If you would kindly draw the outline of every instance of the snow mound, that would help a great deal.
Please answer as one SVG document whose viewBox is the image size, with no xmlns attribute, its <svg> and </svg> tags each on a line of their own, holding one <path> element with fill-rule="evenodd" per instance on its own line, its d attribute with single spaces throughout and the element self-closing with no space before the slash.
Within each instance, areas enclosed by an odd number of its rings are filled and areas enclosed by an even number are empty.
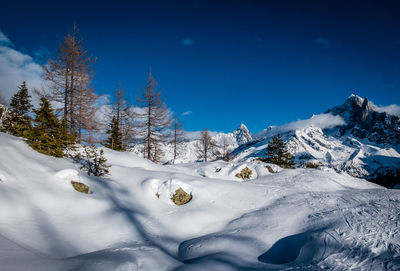
<svg viewBox="0 0 400 271">
<path fill-rule="evenodd" d="M 164 181 L 157 179 L 150 179 L 143 181 L 142 186 L 146 194 L 151 195 L 156 197 L 163 202 L 171 205 L 175 205 L 171 199 L 177 189 L 182 188 L 187 194 L 192 194 L 193 189 L 191 185 L 176 179 L 172 179 Z"/>
<path fill-rule="evenodd" d="M 65 180 L 78 180 L 79 178 L 79 172 L 77 170 L 73 169 L 65 169 L 58 171 L 55 175 L 55 177 Z"/>
<path fill-rule="evenodd" d="M 106 151 L 105 155 L 112 167 L 112 175 L 106 179 L 86 175 L 78 170 L 70 160 L 50 157 L 33 151 L 23 140 L 0 133 L 0 172 L 12 182 L 0 186 L 0 254 L 1 270 L 61 270 L 163 270 L 167 271 L 188 270 L 280 270 L 284 269 L 331 270 L 400 270 L 400 234 L 399 230 L 400 191 L 385 189 L 377 185 L 325 168 L 321 170 L 307 169 L 282 169 L 274 175 L 268 172 L 264 164 L 250 159 L 239 162 L 225 162 L 221 161 L 162 166 L 154 164 L 132 154 Z M 96 189 L 96 193 L 89 195 L 71 192 L 64 188 L 64 182 L 68 182 L 68 189 L 73 189 L 69 182 L 71 178 L 78 178 Z M 181 206 L 174 205 L 170 198 L 178 187 L 195 196 L 189 204 Z M 232 175 L 245 166 L 251 168 L 257 178 L 241 183 Z M 197 173 L 202 170 L 211 177 L 202 177 Z"/>
</svg>

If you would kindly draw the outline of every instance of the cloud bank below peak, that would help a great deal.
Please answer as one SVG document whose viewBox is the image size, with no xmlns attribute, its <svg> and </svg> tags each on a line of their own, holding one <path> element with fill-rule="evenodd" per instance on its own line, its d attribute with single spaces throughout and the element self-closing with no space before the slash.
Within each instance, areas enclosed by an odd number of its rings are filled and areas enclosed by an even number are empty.
<svg viewBox="0 0 400 271">
<path fill-rule="evenodd" d="M 394 115 L 395 116 L 400 117 L 400 106 L 395 104 L 391 104 L 393 105 L 383 106 L 378 106 L 374 105 L 375 107 L 374 109 L 378 112 L 384 112 L 390 115 Z"/>
<path fill-rule="evenodd" d="M 334 115 L 330 113 L 322 113 L 324 114 L 313 115 L 311 118 L 302 120 L 295 121 L 279 126 L 273 126 L 266 129 L 257 134 L 256 137 L 272 136 L 279 133 L 283 133 L 291 131 L 300 130 L 310 127 L 316 127 L 322 129 L 327 129 L 346 124 L 342 117 L 337 115 Z"/>
</svg>

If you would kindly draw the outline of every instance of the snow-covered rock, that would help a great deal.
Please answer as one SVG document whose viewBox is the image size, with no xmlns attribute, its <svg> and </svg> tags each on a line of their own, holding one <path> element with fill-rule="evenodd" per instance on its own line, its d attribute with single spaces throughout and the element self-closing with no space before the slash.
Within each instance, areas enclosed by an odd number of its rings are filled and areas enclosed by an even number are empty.
<svg viewBox="0 0 400 271">
<path fill-rule="evenodd" d="M 378 112 L 373 104 L 366 98 L 362 98 L 353 94 L 341 105 L 332 108 L 326 112 L 342 116 L 347 124 L 340 128 L 341 135 L 348 134 L 360 139 L 366 139 L 370 142 L 387 146 L 400 145 L 400 119 L 398 116 L 390 115 L 384 112 Z"/>
<path fill-rule="evenodd" d="M 246 143 L 252 140 L 253 138 L 251 133 L 248 129 L 244 124 L 241 124 L 233 133 L 233 135 L 235 138 L 238 145 L 241 145 Z"/>
<path fill-rule="evenodd" d="M 6 105 L 0 104 L 0 129 L 3 127 L 3 123 L 6 118 L 11 114 L 11 111 Z"/>
</svg>

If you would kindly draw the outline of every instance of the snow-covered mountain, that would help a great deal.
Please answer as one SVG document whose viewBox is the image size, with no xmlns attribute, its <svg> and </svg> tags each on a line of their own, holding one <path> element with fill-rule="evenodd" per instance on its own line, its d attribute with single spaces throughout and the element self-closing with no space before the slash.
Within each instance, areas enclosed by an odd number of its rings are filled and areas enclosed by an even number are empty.
<svg viewBox="0 0 400 271">
<path fill-rule="evenodd" d="M 219 133 L 211 132 L 212 138 L 217 144 L 217 154 L 222 152 L 224 138 L 234 161 L 241 162 L 264 156 L 266 147 L 271 138 L 279 133 L 288 143 L 289 150 L 295 157 L 297 166 L 304 167 L 309 161 L 321 166 L 331 168 L 338 172 L 345 172 L 355 177 L 373 179 L 385 176 L 397 176 L 400 172 L 400 120 L 398 116 L 379 111 L 377 107 L 366 98 L 362 98 L 356 95 L 351 95 L 345 102 L 307 120 L 296 121 L 282 126 L 272 126 L 253 136 L 243 123 L 233 133 Z M 198 161 L 197 148 L 199 133 L 191 132 L 179 145 L 177 158 L 173 163 L 185 163 Z M 170 164 L 173 159 L 173 149 L 172 144 L 166 143 L 161 147 L 165 154 L 165 162 Z M 140 146 L 136 146 L 131 150 L 139 155 L 141 151 Z M 215 154 L 213 158 L 218 158 Z"/>
<path fill-rule="evenodd" d="M 253 138 L 252 134 L 244 124 L 241 124 L 233 133 L 233 135 L 235 138 L 238 145 L 241 145 L 246 143 L 252 140 Z"/>
<path fill-rule="evenodd" d="M 347 124 L 339 128 L 341 135 L 349 134 L 360 139 L 366 139 L 370 142 L 386 146 L 400 145 L 400 119 L 398 116 L 390 115 L 385 112 L 378 112 L 376 107 L 366 97 L 365 99 L 353 94 L 347 99 L 345 103 L 328 110 L 326 113 L 331 113 L 334 115 L 338 115 L 342 117 Z"/>
<path fill-rule="evenodd" d="M 276 127 L 270 127 L 257 135 L 255 139 L 241 146 L 234 150 L 234 161 L 244 161 L 249 158 L 263 156 L 268 143 L 273 135 L 280 133 L 287 142 L 289 150 L 295 157 L 298 166 L 305 166 L 307 162 L 313 162 L 323 166 L 332 168 L 339 172 L 345 172 L 353 176 L 372 179 L 384 176 L 397 176 L 400 172 L 400 122 L 399 117 L 376 111 L 376 107 L 368 100 L 352 94 L 343 104 L 330 109 L 324 114 L 314 116 L 310 119 Z"/>
</svg>

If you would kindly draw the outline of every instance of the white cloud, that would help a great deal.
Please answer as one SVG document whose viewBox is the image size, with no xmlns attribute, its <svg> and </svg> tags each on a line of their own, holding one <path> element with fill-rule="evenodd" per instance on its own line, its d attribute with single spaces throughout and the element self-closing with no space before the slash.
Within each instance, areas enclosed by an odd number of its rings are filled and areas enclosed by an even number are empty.
<svg viewBox="0 0 400 271">
<path fill-rule="evenodd" d="M 378 112 L 386 112 L 387 114 L 396 116 L 400 117 L 400 106 L 395 104 L 391 104 L 393 105 L 383 106 L 376 106 L 375 104 L 375 110 Z"/>
<path fill-rule="evenodd" d="M 41 66 L 35 62 L 32 57 L 13 48 L 11 41 L 0 31 L 0 54 L 0 95 L 8 102 L 12 96 L 17 90 L 19 85 L 25 80 L 28 88 L 32 94 L 34 88 L 40 89 L 43 87 L 42 72 Z"/>
<path fill-rule="evenodd" d="M 332 128 L 339 125 L 344 125 L 346 124 L 342 117 L 328 113 L 329 114 L 322 114 L 314 115 L 310 118 L 308 119 L 295 121 L 278 127 L 276 127 L 282 131 L 288 131 L 302 129 L 312 126 L 317 127 L 323 129 Z"/>
<path fill-rule="evenodd" d="M 180 115 L 185 116 L 187 116 L 193 113 L 191 112 L 193 111 L 189 110 L 184 112 Z"/>
<path fill-rule="evenodd" d="M 344 125 L 346 124 L 342 117 L 336 115 L 332 115 L 330 112 L 326 114 L 322 114 L 314 115 L 308 119 L 295 121 L 290 123 L 279 126 L 273 126 L 263 131 L 256 135 L 258 138 L 266 136 L 271 136 L 275 134 L 288 132 L 291 131 L 304 129 L 311 126 L 320 128 L 325 129 L 332 128 L 336 126 Z"/>
</svg>

